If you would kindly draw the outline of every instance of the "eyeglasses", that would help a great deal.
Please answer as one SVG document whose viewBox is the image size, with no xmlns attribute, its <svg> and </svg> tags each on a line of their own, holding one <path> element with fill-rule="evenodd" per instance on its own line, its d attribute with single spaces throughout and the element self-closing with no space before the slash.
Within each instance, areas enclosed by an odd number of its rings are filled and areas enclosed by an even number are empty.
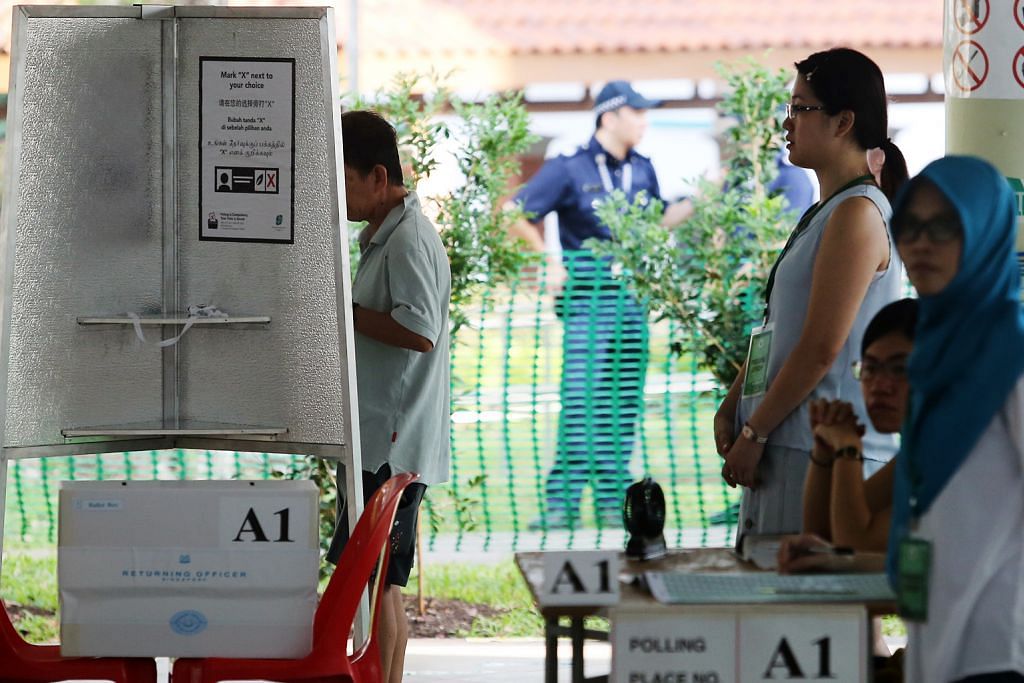
<svg viewBox="0 0 1024 683">
<path fill-rule="evenodd" d="M 953 215 L 947 214 L 938 216 L 922 221 L 910 216 L 905 216 L 894 222 L 892 226 L 893 239 L 898 243 L 908 243 L 916 241 L 922 233 L 926 234 L 932 243 L 946 243 L 958 238 L 963 234 L 959 219 Z"/>
<path fill-rule="evenodd" d="M 893 380 L 901 380 L 907 377 L 907 362 L 905 358 L 900 358 L 882 362 L 871 360 L 856 362 L 852 364 L 852 371 L 855 379 L 862 382 L 870 382 L 886 376 Z"/>
<path fill-rule="evenodd" d="M 790 103 L 786 103 L 785 108 L 786 117 L 789 119 L 795 119 L 799 113 L 817 111 L 822 111 L 827 108 L 823 105 L 802 105 Z"/>
</svg>

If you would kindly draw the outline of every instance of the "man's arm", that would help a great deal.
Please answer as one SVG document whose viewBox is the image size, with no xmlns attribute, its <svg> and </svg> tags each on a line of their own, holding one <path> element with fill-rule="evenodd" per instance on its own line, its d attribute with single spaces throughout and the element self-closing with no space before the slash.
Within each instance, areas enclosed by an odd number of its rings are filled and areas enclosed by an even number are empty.
<svg viewBox="0 0 1024 683">
<path fill-rule="evenodd" d="M 564 267 L 559 258 L 547 250 L 545 242 L 538 225 L 522 219 L 509 226 L 509 235 L 514 238 L 521 238 L 532 251 L 545 254 L 547 265 L 546 285 L 549 292 L 558 293 L 563 289 L 567 274 Z"/>
<path fill-rule="evenodd" d="M 431 351 L 440 335 L 450 333 L 444 324 L 446 311 L 449 305 L 450 290 L 448 270 L 448 260 L 439 237 L 433 231 L 429 236 L 391 245 L 387 254 L 387 285 L 391 301 L 391 311 L 378 311 L 357 306 L 354 310 L 356 330 L 382 343 L 423 353 Z"/>
<path fill-rule="evenodd" d="M 544 253 L 546 249 L 545 243 L 538 226 L 524 219 L 520 219 L 511 225 L 508 231 L 511 237 L 515 238 L 519 238 L 526 242 L 530 249 L 536 252 Z"/>
<path fill-rule="evenodd" d="M 692 215 L 694 211 L 692 202 L 688 199 L 684 199 L 672 204 L 667 205 L 663 214 L 661 225 L 665 227 L 674 227 L 680 225 Z"/>
<path fill-rule="evenodd" d="M 540 224 L 546 215 L 559 210 L 571 204 L 573 195 L 573 185 L 563 157 L 555 157 L 545 161 L 542 166 L 507 204 L 506 208 L 520 207 L 528 218 L 520 219 L 509 227 L 510 236 L 522 238 L 534 252 L 545 253 L 546 247 L 540 228 Z"/>
<path fill-rule="evenodd" d="M 356 305 L 353 310 L 353 323 L 356 331 L 381 343 L 424 353 L 432 350 L 434 345 L 432 341 L 406 328 L 393 319 L 389 312 L 382 312 Z"/>
</svg>

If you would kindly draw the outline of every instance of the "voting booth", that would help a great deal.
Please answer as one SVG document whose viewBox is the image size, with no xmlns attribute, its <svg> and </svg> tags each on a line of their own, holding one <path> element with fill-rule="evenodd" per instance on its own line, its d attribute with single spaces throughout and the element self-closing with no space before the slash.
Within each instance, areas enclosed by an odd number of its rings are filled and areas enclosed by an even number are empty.
<svg viewBox="0 0 1024 683">
<path fill-rule="evenodd" d="M 345 227 L 338 82 L 333 17 L 330 8 L 21 6 L 14 8 L 5 193 L 0 224 L 0 415 L 0 511 L 3 515 L 8 462 L 12 459 L 180 447 L 315 455 L 344 462 L 348 500 L 362 501 L 351 316 L 348 238 Z"/>
</svg>

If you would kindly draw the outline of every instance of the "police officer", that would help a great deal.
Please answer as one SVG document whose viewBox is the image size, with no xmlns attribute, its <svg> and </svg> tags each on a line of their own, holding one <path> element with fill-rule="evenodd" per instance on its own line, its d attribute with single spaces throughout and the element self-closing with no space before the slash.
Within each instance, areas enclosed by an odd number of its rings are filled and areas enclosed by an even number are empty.
<svg viewBox="0 0 1024 683">
<path fill-rule="evenodd" d="M 641 413 L 647 354 L 646 313 L 621 281 L 612 277 L 607 262 L 595 259 L 584 244 L 589 239 L 609 240 L 610 232 L 595 216 L 595 206 L 614 190 L 621 190 L 631 201 L 642 191 L 651 199 L 661 199 L 658 181 L 651 161 L 634 150 L 646 130 L 646 110 L 662 104 L 641 95 L 623 80 L 606 83 L 595 100 L 596 130 L 590 141 L 573 154 L 549 159 L 516 196 L 533 224 L 525 222 L 512 230 L 539 251 L 544 251 L 544 243 L 537 226 L 549 212 L 557 213 L 563 265 L 552 264 L 548 283 L 562 290 L 557 306 L 564 323 L 560 418 L 556 459 L 546 483 L 547 514 L 531 523 L 531 529 L 570 528 L 580 519 L 579 502 L 588 483 L 592 486 L 596 517 L 600 526 L 621 525 L 623 492 L 630 482 L 629 464 L 637 420 Z M 662 222 L 668 224 L 680 223 L 689 207 L 670 205 Z"/>
</svg>

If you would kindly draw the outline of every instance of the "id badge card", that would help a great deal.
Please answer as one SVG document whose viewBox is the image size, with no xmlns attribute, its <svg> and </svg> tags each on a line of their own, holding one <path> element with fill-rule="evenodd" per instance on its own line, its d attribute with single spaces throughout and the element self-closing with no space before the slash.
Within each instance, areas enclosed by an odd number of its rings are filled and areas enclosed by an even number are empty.
<svg viewBox="0 0 1024 683">
<path fill-rule="evenodd" d="M 921 539 L 909 537 L 901 541 L 898 550 L 898 580 L 897 603 L 899 615 L 907 620 L 921 622 L 927 619 L 930 576 L 932 560 L 932 543 Z"/>
<path fill-rule="evenodd" d="M 774 322 L 752 329 L 746 362 L 746 371 L 742 394 L 744 398 L 762 395 L 766 392 L 768 373 L 768 363 L 774 326 Z"/>
</svg>

